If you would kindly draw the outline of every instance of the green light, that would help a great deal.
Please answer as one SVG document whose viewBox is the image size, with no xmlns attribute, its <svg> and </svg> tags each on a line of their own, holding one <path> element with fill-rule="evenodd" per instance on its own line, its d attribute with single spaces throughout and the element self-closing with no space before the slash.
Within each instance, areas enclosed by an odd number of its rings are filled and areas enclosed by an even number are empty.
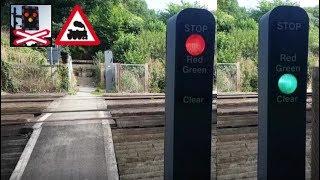
<svg viewBox="0 0 320 180">
<path fill-rule="evenodd" d="M 295 76 L 291 74 L 284 74 L 279 78 L 278 82 L 278 86 L 280 91 L 285 94 L 290 94 L 294 92 L 296 90 L 297 86 L 297 80 Z"/>
</svg>

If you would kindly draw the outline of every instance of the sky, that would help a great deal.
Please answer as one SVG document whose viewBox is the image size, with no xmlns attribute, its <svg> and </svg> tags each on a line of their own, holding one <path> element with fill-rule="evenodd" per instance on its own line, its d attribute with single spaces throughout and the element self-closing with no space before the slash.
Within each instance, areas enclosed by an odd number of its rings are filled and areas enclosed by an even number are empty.
<svg viewBox="0 0 320 180">
<path fill-rule="evenodd" d="M 291 0 L 289 1 L 296 2 L 298 4 L 302 7 L 313 7 L 317 5 L 319 5 L 319 0 Z M 260 0 L 238 0 L 239 7 L 240 6 L 245 7 L 249 9 L 250 8 L 255 8 L 257 5 L 259 1 Z"/>
<path fill-rule="evenodd" d="M 146 0 L 147 4 L 150 9 L 161 10 L 162 10 L 166 9 L 167 5 L 171 3 L 179 3 L 182 1 L 180 0 Z M 197 1 L 202 5 L 206 5 L 209 10 L 216 10 L 217 6 L 217 0 L 184 0 L 185 2 L 189 2 L 193 3 Z"/>
<path fill-rule="evenodd" d="M 182 1 L 180 0 L 146 0 L 147 4 L 150 9 L 161 10 L 167 9 L 166 8 L 169 3 L 179 3 Z M 183 0 L 186 2 L 190 2 L 192 3 L 198 1 L 200 4 L 205 5 L 207 6 L 209 10 L 216 10 L 217 6 L 217 0 Z M 318 5 L 319 5 L 319 0 L 292 0 L 290 1 L 297 2 L 300 6 L 305 7 L 312 7 Z M 239 5 L 243 7 L 250 8 L 255 8 L 257 5 L 259 1 L 260 0 L 238 0 Z"/>
</svg>

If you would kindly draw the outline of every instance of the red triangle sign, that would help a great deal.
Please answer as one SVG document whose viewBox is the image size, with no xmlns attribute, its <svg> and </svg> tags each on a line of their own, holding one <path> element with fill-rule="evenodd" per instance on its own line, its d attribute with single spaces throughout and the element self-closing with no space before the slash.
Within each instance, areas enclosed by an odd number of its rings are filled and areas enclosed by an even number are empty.
<svg viewBox="0 0 320 180">
<path fill-rule="evenodd" d="M 90 46 L 99 45 L 100 41 L 88 19 L 82 10 L 80 5 L 76 5 L 71 12 L 70 16 L 69 16 L 58 35 L 57 38 L 55 42 L 56 45 L 65 46 Z"/>
</svg>

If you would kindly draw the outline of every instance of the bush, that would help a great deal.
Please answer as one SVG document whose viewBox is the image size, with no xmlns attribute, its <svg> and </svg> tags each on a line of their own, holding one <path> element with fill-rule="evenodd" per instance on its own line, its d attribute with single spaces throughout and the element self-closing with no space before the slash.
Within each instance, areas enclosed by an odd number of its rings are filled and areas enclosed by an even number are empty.
<svg viewBox="0 0 320 180">
<path fill-rule="evenodd" d="M 217 59 L 218 63 L 234 63 L 243 58 L 257 60 L 258 44 L 258 35 L 257 30 L 235 30 L 230 33 L 218 32 L 217 37 L 217 50 L 218 54 Z"/>
<path fill-rule="evenodd" d="M 319 28 L 318 28 L 314 26 L 310 26 L 309 35 L 309 50 L 311 53 L 316 55 L 319 56 Z"/>
<path fill-rule="evenodd" d="M 3 91 L 13 93 L 17 91 L 17 87 L 15 86 L 11 76 L 10 77 L 9 69 L 11 69 L 10 65 L 4 61 L 1 60 L 1 91 Z"/>
<path fill-rule="evenodd" d="M 120 91 L 124 92 L 135 93 L 139 92 L 143 92 L 144 88 L 143 86 L 138 79 L 136 75 L 129 71 L 123 71 L 122 74 L 120 81 L 121 90 Z"/>
<path fill-rule="evenodd" d="M 50 67 L 44 67 L 36 65 L 24 64 L 14 64 L 2 61 L 1 66 L 1 74 L 2 78 L 1 85 L 1 90 L 7 92 L 13 93 L 20 92 L 28 92 L 32 93 L 45 92 L 62 92 L 75 91 L 75 79 L 72 79 L 71 84 L 70 84 L 68 76 L 68 70 L 67 66 L 63 65 L 58 66 L 52 77 L 51 76 Z"/>
<path fill-rule="evenodd" d="M 310 52 L 308 56 L 308 68 L 307 79 L 307 83 L 308 89 L 309 89 L 313 88 L 311 87 L 312 85 L 312 71 L 313 67 L 318 67 L 319 65 L 319 55 L 316 55 Z"/>
<path fill-rule="evenodd" d="M 217 64 L 216 68 L 217 74 L 217 91 L 220 92 L 232 92 L 237 91 L 237 85 L 237 67 L 235 63 L 231 63 L 233 64 Z"/>
<path fill-rule="evenodd" d="M 256 62 L 248 59 L 244 59 L 240 60 L 241 78 L 241 91 L 244 92 L 257 92 L 258 86 L 258 70 Z"/>
<path fill-rule="evenodd" d="M 156 31 L 165 32 L 166 28 L 166 25 L 161 21 L 155 19 L 151 19 L 151 18 L 147 20 L 144 26 L 145 26 L 144 28 L 150 31 Z"/>
<path fill-rule="evenodd" d="M 58 85 L 59 89 L 64 91 L 68 92 L 71 87 L 70 87 L 71 85 L 68 78 L 68 70 L 67 66 L 62 65 L 57 68 L 58 78 Z"/>
<path fill-rule="evenodd" d="M 145 31 L 138 35 L 130 34 L 123 34 L 115 43 L 112 49 L 113 51 L 115 60 L 120 63 L 135 64 L 143 64 L 147 62 L 151 59 L 165 59 L 165 32 Z"/>
<path fill-rule="evenodd" d="M 229 32 L 235 27 L 235 23 L 236 19 L 232 16 L 222 11 L 218 10 L 217 10 L 216 14 L 217 18 L 216 17 L 217 21 L 217 30 L 220 32 Z"/>
<path fill-rule="evenodd" d="M 235 91 L 236 87 L 235 86 L 234 81 L 232 81 L 226 73 L 222 71 L 217 71 L 217 78 L 218 76 L 217 85 L 217 91 L 220 92 L 231 92 Z"/>
<path fill-rule="evenodd" d="M 9 40 L 9 32 L 5 31 L 1 31 L 1 60 L 9 62 L 23 63 L 26 64 L 39 64 L 37 65 L 45 64 L 47 61 L 45 48 L 25 47 L 10 47 Z"/>
<path fill-rule="evenodd" d="M 110 18 L 108 20 L 110 24 L 105 25 L 108 26 L 110 26 L 115 28 L 115 30 L 124 31 L 122 32 L 129 33 L 139 33 L 141 30 L 143 26 L 144 22 L 142 18 L 132 13 L 121 4 L 117 4 L 117 5 L 112 6 Z M 105 19 L 101 19 L 99 20 L 106 21 Z M 104 23 L 106 22 L 101 22 Z"/>
<path fill-rule="evenodd" d="M 230 36 L 223 32 L 218 32 L 217 35 L 217 62 L 220 63 L 232 63 L 236 62 L 238 55 L 239 57 L 239 52 L 234 48 L 237 46 L 234 46 L 235 41 L 234 37 Z"/>
<path fill-rule="evenodd" d="M 59 84 L 61 80 L 58 76 L 54 76 L 54 82 L 52 79 L 50 71 L 50 68 L 46 67 L 42 67 L 37 65 L 25 64 L 14 64 L 8 63 L 8 74 L 10 78 L 9 80 L 12 82 L 14 89 L 8 89 L 8 91 L 13 92 L 28 92 L 32 93 L 41 92 L 53 92 L 60 91 L 59 86 Z"/>
<path fill-rule="evenodd" d="M 241 58 L 250 59 L 256 61 L 258 57 L 258 30 L 237 30 L 231 33 L 231 34 L 234 38 L 236 40 L 235 44 L 236 48 L 235 48 L 238 52 L 239 55 L 240 53 Z"/>
<path fill-rule="evenodd" d="M 145 55 L 143 51 L 142 50 L 144 49 L 138 49 L 139 45 L 137 37 L 133 34 L 122 34 L 118 40 L 115 43 L 112 49 L 114 56 L 115 60 L 119 63 L 144 63 L 145 59 Z"/>
<path fill-rule="evenodd" d="M 148 58 L 144 61 L 148 63 L 149 59 L 154 59 L 165 60 L 166 50 L 165 38 L 166 39 L 165 31 L 144 31 L 137 37 L 139 40 L 139 45 L 138 49 L 143 50 L 144 50 L 146 54 L 146 58 Z M 146 49 L 141 49 L 144 48 Z"/>
<path fill-rule="evenodd" d="M 165 68 L 164 63 L 158 60 L 153 60 L 148 63 L 149 71 L 149 76 L 150 74 L 149 81 L 149 92 L 158 93 L 164 92 L 165 90 Z"/>
<path fill-rule="evenodd" d="M 101 51 L 97 51 L 99 52 L 96 52 L 94 57 L 93 58 L 93 63 L 94 68 L 92 72 L 93 73 L 92 76 L 94 79 L 96 85 L 100 87 L 104 87 L 104 83 L 101 80 L 101 73 L 104 73 L 102 72 L 101 71 L 100 63 L 104 63 L 104 53 Z"/>
<path fill-rule="evenodd" d="M 18 47 L 16 48 L 9 46 L 9 33 L 4 30 L 1 34 L 1 76 L 2 74 L 1 83 L 1 90 L 13 93 L 16 92 L 55 92 L 68 91 L 70 87 L 67 68 L 65 65 L 59 66 L 56 71 L 53 75 L 53 78 L 51 75 L 50 67 L 45 67 L 42 65 L 47 64 L 46 49 L 44 48 Z"/>
<path fill-rule="evenodd" d="M 258 29 L 258 25 L 256 21 L 254 19 L 250 18 L 245 18 L 247 19 L 240 19 L 235 22 L 237 23 L 235 23 L 237 28 L 244 30 L 249 29 L 247 30 L 251 29 L 256 30 Z"/>
<path fill-rule="evenodd" d="M 104 60 L 105 56 L 104 58 L 104 52 L 100 51 L 98 51 L 98 53 L 97 51 L 93 57 L 93 60 L 94 64 L 104 63 L 105 59 Z"/>
</svg>

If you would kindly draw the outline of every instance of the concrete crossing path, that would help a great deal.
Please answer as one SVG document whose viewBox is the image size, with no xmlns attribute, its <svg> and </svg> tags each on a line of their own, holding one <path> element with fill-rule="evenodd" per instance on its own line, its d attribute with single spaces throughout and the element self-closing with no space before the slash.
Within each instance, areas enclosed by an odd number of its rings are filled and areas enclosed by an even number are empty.
<svg viewBox="0 0 320 180">
<path fill-rule="evenodd" d="M 91 111 L 87 112 L 72 112 L 54 113 L 48 116 L 40 125 L 41 131 L 30 154 L 24 169 L 17 170 L 22 174 L 16 178 L 10 179 L 55 180 L 75 180 L 79 179 L 84 180 L 95 180 L 118 179 L 113 147 L 111 132 L 110 127 L 107 120 L 103 120 L 109 115 L 105 112 L 101 111 Z M 101 109 L 106 107 L 103 99 L 91 95 L 92 88 L 80 88 L 80 90 L 76 95 L 64 96 L 52 111 L 68 111 L 88 109 Z M 55 122 L 48 122 L 53 120 Z"/>
</svg>

